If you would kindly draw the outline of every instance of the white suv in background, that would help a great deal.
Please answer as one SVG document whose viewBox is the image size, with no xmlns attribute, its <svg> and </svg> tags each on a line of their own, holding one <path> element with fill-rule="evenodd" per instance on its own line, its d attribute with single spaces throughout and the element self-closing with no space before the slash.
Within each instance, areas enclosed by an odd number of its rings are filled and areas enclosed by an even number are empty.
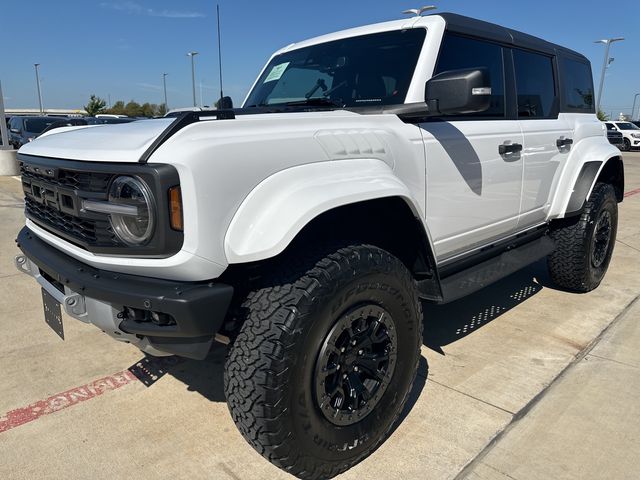
<svg viewBox="0 0 640 480">
<path fill-rule="evenodd" d="M 630 151 L 631 149 L 640 148 L 640 128 L 633 123 L 626 121 L 619 121 L 615 122 L 606 122 L 607 128 L 615 130 L 623 134 L 624 142 L 623 151 Z"/>
</svg>

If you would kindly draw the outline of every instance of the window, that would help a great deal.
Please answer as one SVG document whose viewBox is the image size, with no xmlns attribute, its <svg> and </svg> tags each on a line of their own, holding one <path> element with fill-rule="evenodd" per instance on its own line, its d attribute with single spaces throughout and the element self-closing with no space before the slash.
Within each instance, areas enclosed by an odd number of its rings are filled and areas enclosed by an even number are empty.
<svg viewBox="0 0 640 480">
<path fill-rule="evenodd" d="M 549 118 L 554 116 L 554 110 L 556 95 L 552 58 L 547 56 L 516 49 L 513 51 L 516 79 L 518 114 L 518 118 Z"/>
<path fill-rule="evenodd" d="M 400 30 L 347 38 L 293 50 L 274 57 L 258 80 L 246 102 L 246 107 L 273 105 L 285 105 L 291 102 L 320 101 L 325 100 L 342 104 L 348 107 L 400 104 L 404 102 L 426 34 L 423 28 Z"/>
<path fill-rule="evenodd" d="M 478 68 L 488 68 L 489 72 L 492 91 L 490 108 L 486 111 L 465 116 L 495 117 L 504 118 L 505 114 L 503 48 L 499 45 L 488 42 L 446 33 L 443 39 L 438 61 L 434 75 L 451 70 Z"/>
<path fill-rule="evenodd" d="M 609 123 L 606 123 L 606 126 L 607 130 L 613 131 L 617 131 L 613 124 Z"/>
<path fill-rule="evenodd" d="M 576 111 L 583 113 L 594 113 L 594 92 L 592 76 L 590 65 L 587 63 L 571 59 L 562 56 L 560 60 L 562 90 L 564 95 L 563 104 L 563 110 Z"/>
<path fill-rule="evenodd" d="M 640 128 L 634 124 L 633 124 L 629 122 L 618 122 L 620 123 L 616 123 L 617 127 L 621 130 L 640 130 Z"/>
</svg>

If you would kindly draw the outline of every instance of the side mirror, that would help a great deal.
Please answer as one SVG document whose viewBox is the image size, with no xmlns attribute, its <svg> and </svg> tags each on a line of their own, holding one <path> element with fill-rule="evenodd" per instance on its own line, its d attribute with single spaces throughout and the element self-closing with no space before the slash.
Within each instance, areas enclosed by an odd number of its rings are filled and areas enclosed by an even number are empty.
<svg viewBox="0 0 640 480">
<path fill-rule="evenodd" d="M 22 133 L 21 130 L 15 128 L 11 128 L 10 131 L 12 133 L 18 134 Z"/>
<path fill-rule="evenodd" d="M 425 101 L 429 110 L 429 115 L 458 115 L 482 112 L 489 109 L 491 97 L 491 85 L 489 71 L 485 68 L 476 68 L 447 71 L 443 72 L 433 77 L 425 83 Z"/>
</svg>

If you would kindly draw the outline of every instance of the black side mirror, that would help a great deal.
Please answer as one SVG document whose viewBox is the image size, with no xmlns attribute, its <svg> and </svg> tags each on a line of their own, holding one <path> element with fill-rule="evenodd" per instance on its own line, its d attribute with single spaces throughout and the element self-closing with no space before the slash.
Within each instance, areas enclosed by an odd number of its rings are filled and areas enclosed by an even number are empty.
<svg viewBox="0 0 640 480">
<path fill-rule="evenodd" d="M 425 83 L 425 99 L 430 115 L 458 115 L 482 112 L 489 109 L 491 97 L 491 85 L 489 71 L 485 68 L 476 68 L 447 71 L 443 72 L 433 77 Z"/>
</svg>

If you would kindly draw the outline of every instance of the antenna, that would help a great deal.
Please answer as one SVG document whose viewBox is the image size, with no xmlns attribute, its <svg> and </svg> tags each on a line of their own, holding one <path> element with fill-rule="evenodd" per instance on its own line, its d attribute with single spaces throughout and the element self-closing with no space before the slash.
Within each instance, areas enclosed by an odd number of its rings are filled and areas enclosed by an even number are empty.
<svg viewBox="0 0 640 480">
<path fill-rule="evenodd" d="M 222 101 L 223 95 L 223 77 L 222 68 L 221 47 L 221 43 L 220 20 L 220 13 L 219 4 L 217 4 L 217 25 L 218 47 L 219 66 L 220 88 L 220 101 Z"/>
<path fill-rule="evenodd" d="M 421 14 L 427 11 L 433 10 L 437 8 L 437 7 L 432 5 L 430 6 L 424 6 L 420 8 L 416 9 L 409 9 L 402 12 L 404 14 L 412 15 L 419 17 L 423 15 Z"/>
</svg>

